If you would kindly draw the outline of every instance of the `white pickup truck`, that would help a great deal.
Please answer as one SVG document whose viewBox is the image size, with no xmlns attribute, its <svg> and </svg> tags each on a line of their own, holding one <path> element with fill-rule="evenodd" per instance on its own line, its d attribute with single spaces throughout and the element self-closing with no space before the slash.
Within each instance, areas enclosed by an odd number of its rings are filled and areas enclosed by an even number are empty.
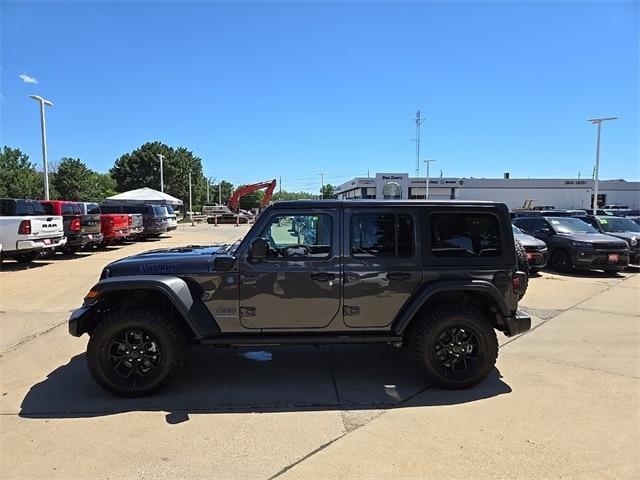
<svg viewBox="0 0 640 480">
<path fill-rule="evenodd" d="M 47 215 L 39 202 L 33 200 L 15 199 L 0 199 L 0 243 L 2 247 L 0 258 L 12 258 L 21 263 L 27 263 L 37 259 L 43 249 L 51 249 L 65 245 L 67 240 L 63 231 L 63 220 L 61 216 Z"/>
</svg>

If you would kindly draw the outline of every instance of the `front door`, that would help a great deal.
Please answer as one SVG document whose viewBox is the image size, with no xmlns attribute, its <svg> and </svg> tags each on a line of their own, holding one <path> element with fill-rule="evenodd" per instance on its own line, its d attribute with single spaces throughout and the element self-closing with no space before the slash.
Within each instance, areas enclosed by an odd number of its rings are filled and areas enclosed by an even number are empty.
<svg viewBox="0 0 640 480">
<path fill-rule="evenodd" d="M 320 328 L 327 326 L 340 314 L 340 286 L 339 217 L 337 209 L 332 211 L 324 210 L 320 212 L 296 210 L 290 212 L 280 211 L 273 213 L 258 236 L 268 239 L 269 249 L 267 257 L 260 260 L 252 260 L 248 252 L 243 255 L 240 265 L 240 312 L 242 325 L 247 328 L 262 329 L 297 329 Z"/>
<path fill-rule="evenodd" d="M 418 229 L 415 215 L 409 209 L 397 210 L 387 208 L 379 210 L 345 209 L 343 230 L 347 233 L 344 240 L 344 289 L 343 307 L 344 323 L 351 327 L 381 328 L 390 325 L 399 311 L 421 284 L 422 278 L 422 266 L 420 252 L 416 238 Z"/>
</svg>

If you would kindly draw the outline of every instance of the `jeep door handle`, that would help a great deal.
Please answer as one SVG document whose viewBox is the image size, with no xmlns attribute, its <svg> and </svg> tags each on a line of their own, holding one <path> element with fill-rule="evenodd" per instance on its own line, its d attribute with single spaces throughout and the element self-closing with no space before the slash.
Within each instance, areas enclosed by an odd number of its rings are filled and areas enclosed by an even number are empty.
<svg viewBox="0 0 640 480">
<path fill-rule="evenodd" d="M 240 277 L 243 285 L 255 285 L 257 280 L 257 276 L 252 274 L 242 274 Z"/>
<path fill-rule="evenodd" d="M 385 277 L 389 280 L 404 281 L 408 280 L 412 277 L 410 273 L 402 272 L 394 272 L 392 273 L 387 273 Z"/>
<path fill-rule="evenodd" d="M 311 274 L 310 277 L 314 280 L 318 282 L 324 282 L 331 281 L 335 279 L 335 275 L 334 274 L 324 273 L 318 273 L 316 274 Z"/>
</svg>

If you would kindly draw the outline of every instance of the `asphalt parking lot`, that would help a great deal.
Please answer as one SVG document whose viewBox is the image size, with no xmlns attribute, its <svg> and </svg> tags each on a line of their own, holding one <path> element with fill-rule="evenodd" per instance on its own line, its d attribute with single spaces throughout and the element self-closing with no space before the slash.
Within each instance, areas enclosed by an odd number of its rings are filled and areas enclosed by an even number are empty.
<svg viewBox="0 0 640 480">
<path fill-rule="evenodd" d="M 88 376 L 84 358 L 87 337 L 73 338 L 67 334 L 66 320 L 109 261 L 152 248 L 231 241 L 246 233 L 248 226 L 183 226 L 162 241 L 127 244 L 100 252 L 39 261 L 27 269 L 8 261 L 0 274 L 0 469 L 3 478 L 195 478 L 316 478 L 490 478 L 640 478 L 640 277 L 636 270 L 614 275 L 592 273 L 560 275 L 545 272 L 532 279 L 522 306 L 535 317 L 531 332 L 512 339 L 499 335 L 501 345 L 496 372 L 476 389 L 454 392 L 437 390 L 426 384 L 401 350 L 385 346 L 284 347 L 250 350 L 194 347 L 183 374 L 162 393 L 145 399 L 119 399 L 102 392 Z"/>
</svg>

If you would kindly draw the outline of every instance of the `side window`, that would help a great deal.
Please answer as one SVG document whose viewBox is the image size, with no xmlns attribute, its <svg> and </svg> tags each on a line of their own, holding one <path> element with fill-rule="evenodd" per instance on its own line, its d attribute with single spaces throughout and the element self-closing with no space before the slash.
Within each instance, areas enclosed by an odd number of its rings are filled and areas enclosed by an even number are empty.
<svg viewBox="0 0 640 480">
<path fill-rule="evenodd" d="M 351 255 L 355 257 L 376 257 L 387 256 L 410 257 L 414 254 L 413 225 L 412 217 L 405 214 L 387 214 L 377 213 L 375 214 L 354 214 L 351 219 L 351 231 L 350 244 Z"/>
<path fill-rule="evenodd" d="M 261 235 L 269 241 L 270 249 L 269 258 L 297 258 L 301 257 L 320 258 L 327 258 L 331 255 L 332 227 L 331 216 L 324 214 L 304 214 L 300 215 L 275 215 Z"/>
<path fill-rule="evenodd" d="M 542 219 L 536 219 L 532 221 L 531 229 L 529 229 L 533 232 L 540 232 L 542 229 L 549 228 L 549 226 L 546 220 Z"/>
<path fill-rule="evenodd" d="M 70 204 L 63 204 L 62 207 L 62 215 L 66 215 L 73 214 L 75 213 L 72 205 Z"/>
<path fill-rule="evenodd" d="M 478 213 L 433 213 L 431 217 L 431 242 L 433 255 L 437 257 L 493 257 L 501 255 L 501 239 L 498 219 L 494 215 Z"/>
</svg>

